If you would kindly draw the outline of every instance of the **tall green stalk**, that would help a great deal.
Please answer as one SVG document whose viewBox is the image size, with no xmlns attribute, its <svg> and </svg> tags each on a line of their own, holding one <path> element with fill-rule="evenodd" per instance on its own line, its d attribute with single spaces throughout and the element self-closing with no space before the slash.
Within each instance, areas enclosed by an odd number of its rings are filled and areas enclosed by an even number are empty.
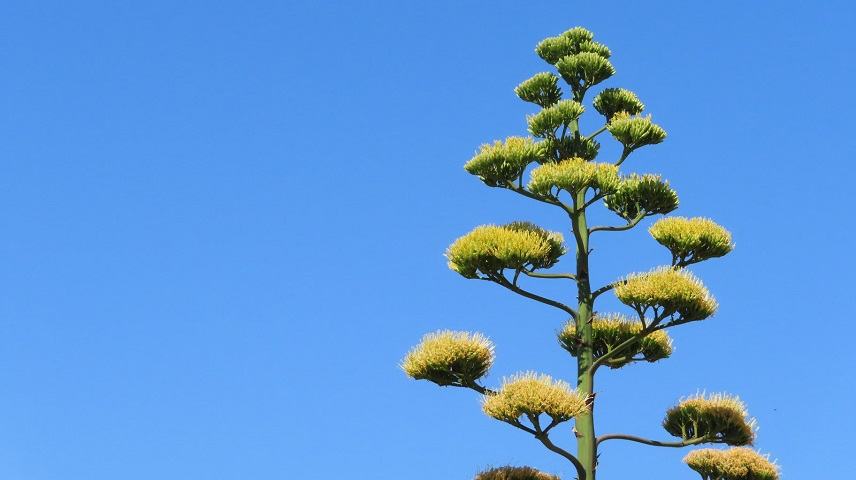
<svg viewBox="0 0 856 480">
<path fill-rule="evenodd" d="M 579 392 L 586 396 L 589 407 L 589 411 L 576 417 L 575 432 L 578 444 L 577 455 L 585 470 L 587 479 L 591 480 L 595 478 L 596 442 L 594 423 L 593 358 L 592 346 L 593 340 L 592 322 L 593 304 L 589 278 L 589 233 L 585 208 L 585 190 L 575 195 L 571 217 L 573 234 L 576 241 L 576 276 L 578 305 L 576 321 L 580 344 L 577 359 L 577 387 Z M 579 130 L 574 124 L 574 134 Z"/>
</svg>

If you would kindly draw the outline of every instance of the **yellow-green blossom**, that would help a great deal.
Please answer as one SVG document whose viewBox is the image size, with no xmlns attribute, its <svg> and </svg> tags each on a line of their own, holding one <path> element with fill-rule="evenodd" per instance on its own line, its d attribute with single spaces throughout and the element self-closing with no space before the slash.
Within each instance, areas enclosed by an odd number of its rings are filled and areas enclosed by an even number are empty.
<svg viewBox="0 0 856 480">
<path fill-rule="evenodd" d="M 486 414 L 496 419 L 508 422 L 517 422 L 523 414 L 537 416 L 543 414 L 547 415 L 557 422 L 567 421 L 588 410 L 586 398 L 564 381 L 553 380 L 550 376 L 531 372 L 527 372 L 505 379 L 499 391 L 494 394 L 485 395 L 483 403 L 483 409 Z"/>
<path fill-rule="evenodd" d="M 755 431 L 755 420 L 749 418 L 745 405 L 738 397 L 725 394 L 700 394 L 681 400 L 678 404 L 667 411 L 663 424 L 664 429 L 672 435 L 686 440 L 698 438 L 704 438 L 710 442 L 715 441 L 734 446 L 750 445 L 754 441 Z"/>
<path fill-rule="evenodd" d="M 425 379 L 441 385 L 469 386 L 476 380 L 486 375 L 494 361 L 494 345 L 480 333 L 460 332 L 445 330 L 425 335 L 420 343 L 407 354 L 402 362 L 401 367 L 407 375 L 415 379 Z"/>
</svg>

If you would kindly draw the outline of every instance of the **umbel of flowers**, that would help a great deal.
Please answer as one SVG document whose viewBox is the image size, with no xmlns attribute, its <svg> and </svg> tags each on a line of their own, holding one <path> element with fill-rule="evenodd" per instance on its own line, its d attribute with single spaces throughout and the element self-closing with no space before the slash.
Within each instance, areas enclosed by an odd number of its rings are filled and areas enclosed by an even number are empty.
<svg viewBox="0 0 856 480">
<path fill-rule="evenodd" d="M 514 88 L 519 98 L 534 105 L 526 121 L 529 136 L 514 136 L 482 145 L 463 168 L 489 187 L 501 189 L 555 208 L 570 221 L 566 234 L 550 231 L 526 221 L 478 226 L 453 242 L 446 251 L 449 268 L 466 279 L 481 279 L 562 312 L 556 342 L 576 361 L 567 367 L 572 383 L 530 371 L 506 376 L 497 388 L 486 387 L 484 380 L 494 362 L 494 345 L 481 333 L 442 331 L 428 334 L 406 356 L 400 365 L 408 376 L 443 386 L 471 389 L 481 395 L 484 414 L 529 434 L 551 451 L 567 459 L 579 480 L 594 480 L 599 462 L 609 461 L 603 442 L 620 440 L 661 447 L 685 447 L 702 444 L 725 444 L 731 450 L 701 449 L 687 455 L 684 462 L 705 480 L 778 480 L 778 466 L 750 448 L 755 439 L 755 423 L 738 397 L 726 394 L 698 395 L 685 398 L 666 410 L 662 426 L 676 441 L 655 440 L 624 433 L 596 434 L 594 378 L 602 366 L 617 370 L 639 362 L 653 363 L 670 358 L 674 347 L 668 329 L 710 318 L 717 311 L 717 302 L 699 278 L 686 269 L 694 264 L 728 254 L 734 247 L 729 231 L 708 218 L 663 217 L 649 225 L 652 238 L 668 250 L 667 263 L 640 273 L 631 273 L 604 285 L 592 285 L 589 262 L 595 235 L 631 230 L 650 217 L 669 214 L 679 207 L 678 194 L 659 174 L 623 172 L 622 167 L 634 151 L 664 142 L 667 132 L 653 120 L 636 94 L 622 87 L 601 88 L 589 105 L 604 119 L 601 128 L 583 133 L 579 120 L 587 111 L 586 94 L 616 73 L 609 49 L 584 28 L 577 27 L 538 43 L 535 52 L 555 70 L 537 73 Z M 559 478 L 526 465 L 491 468 L 476 475 L 476 480 L 551 480 Z M 528 285 L 541 280 L 567 283 L 569 300 L 543 296 Z M 610 292 L 628 309 L 625 313 L 595 313 L 598 298 Z M 613 225 L 589 225 L 589 210 L 600 204 L 619 217 Z M 608 136 L 618 143 L 620 154 L 614 159 L 598 160 L 602 138 Z M 571 271 L 550 271 L 568 254 L 573 255 Z"/>
</svg>

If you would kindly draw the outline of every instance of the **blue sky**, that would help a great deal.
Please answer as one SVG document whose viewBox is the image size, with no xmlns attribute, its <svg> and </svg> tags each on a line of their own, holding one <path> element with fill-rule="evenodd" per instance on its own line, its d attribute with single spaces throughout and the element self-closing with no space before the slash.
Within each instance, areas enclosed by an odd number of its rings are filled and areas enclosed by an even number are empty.
<svg viewBox="0 0 856 480">
<path fill-rule="evenodd" d="M 482 185 L 460 168 L 480 143 L 525 132 L 524 116 L 534 110 L 513 96 L 512 87 L 547 66 L 531 50 L 540 39 L 581 24 L 612 48 L 618 74 L 603 85 L 635 90 L 670 138 L 633 156 L 624 171 L 663 172 L 682 197 L 678 214 L 710 216 L 731 229 L 738 247 L 730 256 L 695 267 L 722 305 L 715 318 L 674 330 L 676 353 L 666 361 L 603 372 L 598 379 L 598 430 L 667 439 L 659 424 L 666 407 L 699 390 L 732 392 L 744 398 L 761 426 L 757 446 L 779 460 L 787 479 L 850 475 L 854 354 L 852 347 L 853 198 L 854 8 L 847 2 L 612 2 L 284 2 L 5 2 L 0 8 L 0 389 L 0 477 L 13 480 L 370 478 L 465 479 L 488 465 L 529 464 L 571 478 L 569 466 L 525 434 L 483 416 L 475 394 L 408 380 L 398 369 L 399 358 L 426 332 L 441 328 L 479 330 L 496 341 L 498 358 L 489 383 L 520 370 L 537 370 L 570 379 L 574 361 L 554 343 L 563 316 L 484 282 L 467 281 L 447 270 L 442 253 L 450 242 L 477 224 L 527 219 L 564 232 L 569 228 L 556 210 Z M 668 255 L 641 229 L 595 237 L 592 269 L 596 283 L 665 263 Z M 687 452 L 614 442 L 602 448 L 600 477 L 695 478 L 679 460 Z M 557 296 L 573 294 L 552 283 L 533 287 Z M 589 115 L 583 127 L 597 129 L 597 115 Z M 611 296 L 600 308 L 620 308 Z"/>
</svg>

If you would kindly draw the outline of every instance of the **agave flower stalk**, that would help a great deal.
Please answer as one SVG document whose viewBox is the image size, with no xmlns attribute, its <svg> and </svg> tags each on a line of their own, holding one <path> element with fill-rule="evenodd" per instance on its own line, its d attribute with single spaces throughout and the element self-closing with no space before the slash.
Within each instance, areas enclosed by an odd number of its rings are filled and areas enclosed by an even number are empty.
<svg viewBox="0 0 856 480">
<path fill-rule="evenodd" d="M 558 333 L 558 345 L 575 358 L 575 369 L 569 368 L 570 382 L 529 371 L 507 377 L 496 390 L 480 384 L 494 363 L 494 346 L 484 334 L 443 331 L 430 334 L 406 356 L 401 365 L 407 375 L 440 385 L 472 389 L 483 396 L 483 413 L 527 433 L 570 462 L 579 480 L 595 480 L 602 443 L 616 439 L 652 446 L 678 448 L 706 443 L 731 445 L 733 450 L 702 450 L 687 456 L 686 464 L 707 480 L 778 480 L 778 466 L 748 447 L 755 439 L 755 424 L 738 398 L 727 394 L 697 395 L 684 399 L 666 412 L 662 427 L 679 441 L 649 439 L 626 433 L 596 434 L 595 376 L 603 365 L 616 370 L 637 362 L 657 362 L 672 356 L 672 340 L 665 330 L 712 317 L 719 305 L 700 280 L 686 268 L 692 264 L 727 255 L 734 247 L 729 231 L 707 218 L 666 217 L 654 223 L 648 232 L 671 253 L 671 262 L 646 272 L 629 274 L 605 285 L 591 285 L 590 270 L 593 233 L 628 231 L 654 215 L 666 215 L 678 208 L 678 196 L 669 183 L 656 174 L 621 173 L 621 168 L 636 150 L 664 142 L 667 132 L 655 122 L 635 93 L 622 88 L 607 88 L 596 94 L 591 105 L 604 118 L 603 126 L 588 134 L 580 130 L 580 117 L 586 112 L 585 97 L 590 90 L 615 74 L 610 50 L 585 29 L 577 27 L 538 43 L 536 53 L 558 71 L 537 73 L 514 89 L 519 98 L 540 108 L 526 119 L 530 137 L 511 137 L 482 146 L 464 168 L 487 186 L 506 190 L 557 208 L 568 218 L 569 247 L 563 235 L 523 221 L 500 225 L 482 225 L 454 241 L 446 252 L 449 268 L 465 278 L 489 281 L 519 295 L 562 311 L 564 326 Z M 508 466 L 483 471 L 476 479 L 552 479 L 557 477 L 526 466 Z M 574 282 L 568 299 L 547 298 L 524 285 L 524 278 Z M 621 155 L 613 161 L 596 161 L 601 145 L 595 138 L 606 131 L 621 145 Z M 611 291 L 632 315 L 595 313 L 598 297 Z M 616 225 L 589 225 L 589 209 L 600 203 L 622 219 Z M 572 272 L 549 272 L 571 248 L 575 255 Z M 570 98 L 564 99 L 559 78 L 568 83 Z M 560 426 L 573 420 L 574 428 L 569 431 Z M 576 441 L 576 448 L 563 446 Z"/>
</svg>

